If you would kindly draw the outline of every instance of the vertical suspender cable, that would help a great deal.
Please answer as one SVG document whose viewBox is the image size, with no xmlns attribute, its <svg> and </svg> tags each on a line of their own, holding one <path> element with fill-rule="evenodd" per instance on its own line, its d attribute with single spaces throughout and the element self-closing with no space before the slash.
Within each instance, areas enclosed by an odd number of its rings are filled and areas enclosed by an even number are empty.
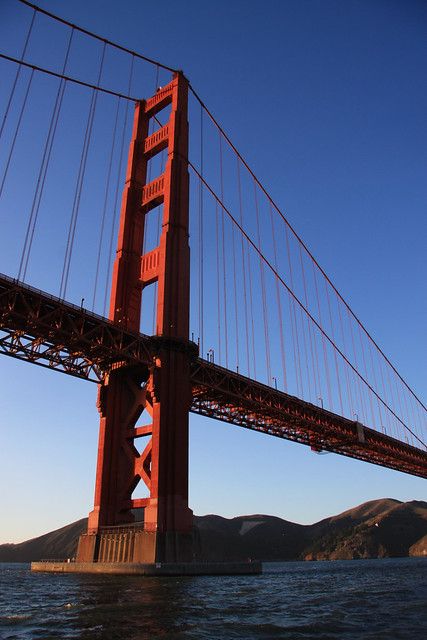
<svg viewBox="0 0 427 640">
<path fill-rule="evenodd" d="M 86 164 L 87 154 L 91 133 L 93 120 L 93 107 L 95 99 L 95 90 L 92 90 L 92 94 L 85 134 L 80 161 L 78 176 L 76 184 L 67 240 L 59 294 L 59 298 L 65 298 L 67 289 L 70 265 L 74 242 L 75 234 L 80 202 L 80 198 Z"/>
<path fill-rule="evenodd" d="M 107 303 L 110 284 L 110 276 L 113 251 L 114 234 L 118 210 L 118 198 L 120 185 L 121 171 L 123 160 L 125 138 L 128 118 L 129 105 L 129 101 L 126 101 L 125 113 L 124 118 L 119 160 L 118 165 L 113 212 L 111 224 L 109 250 L 107 265 L 107 271 L 105 284 L 103 313 L 105 317 L 107 313 Z M 128 95 L 130 95 L 133 76 L 134 60 L 134 56 L 132 56 L 132 60 L 130 68 L 128 87 Z"/>
<path fill-rule="evenodd" d="M 383 394 L 384 398 L 387 398 L 387 396 L 384 378 L 382 365 L 381 360 L 381 355 L 379 350 L 377 350 L 377 355 L 379 366 L 381 381 L 382 382 Z M 391 435 L 391 431 L 390 414 L 388 409 L 386 409 L 385 414 L 387 424 L 386 426 L 388 430 L 386 434 Z"/>
<path fill-rule="evenodd" d="M 401 387 L 401 391 L 403 396 L 403 400 L 405 408 L 406 416 L 406 421 L 404 421 L 409 423 L 410 419 L 410 418 L 407 401 L 406 398 L 405 389 Z M 410 433 L 411 442 L 413 445 L 413 438 L 412 433 Z M 398 379 L 396 375 L 396 384 L 398 383 Z"/>
<path fill-rule="evenodd" d="M 256 361 L 255 336 L 254 323 L 253 302 L 252 289 L 251 262 L 250 259 L 250 248 L 248 240 L 247 243 L 247 252 L 248 274 L 249 290 L 250 312 L 250 323 L 252 342 L 253 362 L 254 378 L 256 379 L 257 376 Z"/>
<path fill-rule="evenodd" d="M 337 354 L 336 349 L 333 350 L 335 365 L 337 380 L 337 384 L 339 396 L 341 415 L 344 415 L 344 411 L 342 398 L 341 385 L 338 365 Z M 335 335 L 333 324 L 333 320 L 332 316 L 330 300 L 328 288 L 328 283 L 329 282 L 325 281 L 325 287 L 328 305 L 329 314 L 331 329 L 332 338 L 334 345 L 336 344 Z"/>
<path fill-rule="evenodd" d="M 96 298 L 97 289 L 101 255 L 104 233 L 105 224 L 108 200 L 108 196 L 110 188 L 110 182 L 114 151 L 116 140 L 117 129 L 121 98 L 119 97 L 117 101 L 117 106 L 116 110 L 113 135 L 109 163 L 107 181 L 105 193 L 104 203 L 101 226 L 99 242 L 95 279 L 92 304 L 92 311 L 94 311 Z"/>
<path fill-rule="evenodd" d="M 396 413 L 396 408 L 393 391 L 392 385 L 390 377 L 390 372 L 388 367 L 387 366 L 386 371 L 388 380 L 388 384 L 390 391 L 390 396 L 392 403 L 394 413 Z M 394 416 L 391 418 L 391 422 L 394 423 L 394 430 L 392 433 L 396 438 L 398 434 L 398 428 Z"/>
<path fill-rule="evenodd" d="M 372 350 L 371 342 L 372 341 L 368 340 L 369 351 L 370 355 L 370 359 L 373 373 L 373 377 L 376 391 L 379 392 L 379 388 L 378 386 L 373 357 Z M 377 397 L 378 411 L 379 418 L 380 424 L 381 427 L 382 425 L 382 416 L 381 405 L 378 398 Z"/>
<path fill-rule="evenodd" d="M 299 306 L 299 313 L 301 320 L 301 327 L 303 340 L 304 354 L 306 367 L 306 371 L 308 390 L 308 397 L 311 398 L 311 382 L 310 377 L 308 356 L 306 336 L 304 319 L 305 315 L 303 307 Z M 301 260 L 302 274 L 302 278 L 305 286 L 305 277 L 304 266 Z M 309 329 L 310 331 L 310 323 L 308 323 Z M 302 370 L 301 373 L 302 376 Z"/>
<path fill-rule="evenodd" d="M 257 228 L 258 247 L 260 252 L 260 259 L 259 257 L 260 267 L 261 290 L 262 298 L 263 317 L 264 327 L 265 347 L 266 355 L 267 377 L 267 384 L 271 384 L 272 377 L 271 376 L 271 365 L 269 341 L 268 323 L 267 314 L 266 290 L 265 283 L 264 262 L 261 256 L 261 241 L 259 215 L 257 193 L 257 186 L 254 180 L 254 192 Z"/>
<path fill-rule="evenodd" d="M 1 197 L 5 182 L 6 178 L 9 168 L 15 145 L 18 133 L 21 123 L 23 115 L 26 105 L 28 97 L 34 74 L 34 69 L 32 69 L 28 83 L 25 95 L 17 125 L 15 131 L 7 162 L 2 182 L 0 188 L 0 197 Z"/>
<path fill-rule="evenodd" d="M 305 327 L 304 319 L 305 315 L 302 307 L 299 307 L 301 322 L 303 341 L 304 353 L 306 366 L 306 370 L 308 389 L 308 397 L 310 398 L 312 397 L 311 392 L 311 385 L 309 368 L 309 364 L 307 346 Z"/>
<path fill-rule="evenodd" d="M 338 311 L 340 323 L 342 339 L 343 341 L 343 350 L 345 359 L 344 364 L 344 369 L 347 387 L 347 391 L 349 407 L 352 416 L 355 410 L 355 405 L 353 399 L 351 382 L 350 377 L 350 373 L 348 363 L 348 357 L 347 352 L 346 341 L 344 331 L 344 327 L 342 318 L 341 309 L 340 299 L 338 297 Z"/>
<path fill-rule="evenodd" d="M 203 337 L 204 333 L 203 328 L 204 300 L 203 294 L 204 294 L 203 286 L 204 280 L 204 275 L 203 271 L 204 267 L 203 240 L 203 181 L 203 147 L 204 143 L 203 134 L 203 119 L 204 111 L 201 105 L 200 120 L 200 171 L 202 179 L 199 179 L 199 270 L 199 319 L 199 352 L 203 354 L 204 352 L 204 342 Z"/>
<path fill-rule="evenodd" d="M 279 279 L 275 276 L 277 303 L 278 311 L 279 325 L 281 348 L 282 365 L 283 373 L 284 391 L 287 392 L 287 380 L 286 369 L 285 348 L 284 343 L 283 324 L 282 309 L 280 295 Z M 271 202 L 270 203 L 270 215 L 272 230 L 272 234 L 274 254 L 274 264 L 276 272 L 278 272 L 277 254 L 275 236 L 274 229 L 273 212 Z"/>
<path fill-rule="evenodd" d="M 233 258 L 234 292 L 234 306 L 235 320 L 236 360 L 237 371 L 239 371 L 239 341 L 238 318 L 238 311 L 237 288 L 236 265 L 235 237 L 234 224 L 231 225 L 232 241 Z"/>
<path fill-rule="evenodd" d="M 327 380 L 327 385 L 329 404 L 329 410 L 333 411 L 333 404 L 332 399 L 330 378 L 326 347 L 324 334 L 323 331 L 321 335 L 324 358 L 326 378 Z M 316 295 L 320 326 L 323 328 L 323 323 L 322 321 L 320 303 L 318 289 L 314 261 L 313 264 L 313 270 L 315 286 Z"/>
<path fill-rule="evenodd" d="M 219 232 L 218 209 L 218 203 L 215 199 L 215 210 L 216 232 L 216 247 L 217 269 L 217 308 L 218 330 L 218 360 L 221 365 L 221 314 L 220 309 L 221 305 L 220 296 L 220 268 L 219 245 Z"/>
<path fill-rule="evenodd" d="M 61 78 L 58 88 L 57 94 L 46 142 L 39 174 L 36 191 L 34 196 L 24 244 L 18 276 L 18 279 L 25 281 L 33 240 L 46 178 L 55 136 L 64 95 L 66 84 L 66 80 Z M 72 29 L 62 70 L 63 75 L 66 69 L 74 33 L 74 29 Z"/>
<path fill-rule="evenodd" d="M 249 340 L 248 319 L 247 296 L 246 270 L 245 249 L 244 237 L 241 233 L 242 266 L 243 276 L 244 300 L 245 331 L 246 339 L 247 363 L 247 374 L 250 378 L 250 361 Z M 240 159 L 236 154 L 237 162 L 238 183 L 239 201 L 239 216 L 241 229 L 243 227 L 243 223 L 242 200 L 241 189 L 240 166 Z"/>
<path fill-rule="evenodd" d="M 359 324 L 358 328 L 361 347 L 362 359 L 365 373 L 365 377 L 367 381 L 368 379 L 368 373 L 363 343 L 361 330 Z M 372 395 L 370 391 L 369 390 L 365 388 L 365 389 L 368 394 L 369 402 L 370 410 L 371 408 L 372 424 L 375 424 L 374 413 Z"/>
<path fill-rule="evenodd" d="M 355 396 L 360 398 L 360 409 L 357 413 L 357 416 L 360 417 L 360 412 L 362 415 L 366 415 L 365 405 L 362 393 L 362 390 L 360 382 L 360 376 L 357 376 L 357 380 L 355 380 Z M 353 331 L 352 324 L 352 317 L 348 311 L 348 316 L 350 331 L 352 345 L 355 365 L 357 371 L 359 372 L 359 368 L 356 349 L 355 344 Z M 359 396 L 357 396 L 357 389 L 359 392 Z"/>
<path fill-rule="evenodd" d="M 318 388 L 315 362 L 314 357 L 313 346 L 313 342 L 315 338 L 313 335 L 314 331 L 312 324 L 308 317 L 308 324 L 309 340 L 311 360 L 313 372 L 313 376 L 315 396 L 316 403 L 320 395 L 320 387 Z M 308 299 L 306 282 L 302 251 L 301 245 L 299 242 L 299 252 L 300 256 L 301 270 L 303 277 L 303 284 L 305 304 L 306 309 L 308 309 Z M 310 385 L 309 387 L 309 395 L 311 392 Z M 309 381 L 310 379 L 309 375 L 308 377 Z"/>
<path fill-rule="evenodd" d="M 73 249 L 76 227 L 80 204 L 80 200 L 84 178 L 87 159 L 91 138 L 93 124 L 98 94 L 97 90 L 93 88 L 91 102 L 82 153 L 72 212 L 67 242 L 66 253 L 64 261 L 64 266 L 61 280 L 60 297 L 65 298 L 68 283 L 69 273 Z M 103 50 L 97 82 L 97 86 L 99 87 L 102 71 L 106 46 L 105 41 Z"/>
<path fill-rule="evenodd" d="M 399 391 L 399 387 L 398 387 L 396 374 L 394 372 L 394 380 L 399 409 L 400 413 L 400 416 L 403 416 L 403 414 L 400 396 Z M 401 426 L 399 425 L 398 424 L 399 429 L 398 433 L 399 435 L 399 439 L 403 439 L 403 434 L 401 430 Z"/>
<path fill-rule="evenodd" d="M 293 277 L 288 230 L 288 226 L 285 224 L 285 231 L 287 248 L 288 262 L 290 276 L 291 290 L 291 295 L 289 297 L 289 302 L 292 332 L 294 356 L 295 376 L 297 387 L 297 393 L 301 398 L 303 394 L 303 390 L 301 370 L 301 366 L 299 344 L 297 328 L 295 305 L 294 292 Z"/>
<path fill-rule="evenodd" d="M 413 425 L 417 425 L 417 432 L 421 433 L 420 434 L 420 437 L 422 437 L 423 431 L 424 431 L 421 422 L 420 417 L 418 412 L 418 421 L 416 416 L 415 413 L 412 395 L 409 395 L 409 400 L 412 413 L 412 417 Z"/>
<path fill-rule="evenodd" d="M 427 435 L 427 422 L 425 412 L 421 418 L 419 403 L 416 403 L 417 414 L 418 418 L 418 422 L 420 426 L 420 433 L 422 434 L 422 438 L 425 439 Z M 412 400 L 412 395 L 411 397 L 411 402 Z"/>
<path fill-rule="evenodd" d="M 225 256 L 226 251 L 225 244 L 225 233 L 224 210 L 223 173 L 222 143 L 222 133 L 219 131 L 220 165 L 221 198 L 221 218 L 222 240 L 223 285 L 224 305 L 224 331 L 225 353 L 225 367 L 228 368 L 228 336 L 227 307 L 226 271 Z"/>
</svg>

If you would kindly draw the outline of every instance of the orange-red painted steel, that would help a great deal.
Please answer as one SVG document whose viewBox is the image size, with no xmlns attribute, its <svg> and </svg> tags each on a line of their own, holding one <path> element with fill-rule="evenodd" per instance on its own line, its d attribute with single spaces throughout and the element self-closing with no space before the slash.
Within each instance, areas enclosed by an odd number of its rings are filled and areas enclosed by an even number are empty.
<svg viewBox="0 0 427 640">
<path fill-rule="evenodd" d="M 155 340 L 140 333 L 124 330 L 123 326 L 112 323 L 107 319 L 1 274 L 0 275 L 0 353 L 37 364 L 78 377 L 99 382 L 103 375 L 123 362 L 138 363 L 147 367 L 153 362 L 153 355 L 159 348 Z"/>
<path fill-rule="evenodd" d="M 309 445 L 315 451 L 330 451 L 411 474 L 427 478 L 427 452 L 356 422 L 299 399 L 201 359 L 197 359 L 193 364 L 192 375 L 193 397 L 192 412 L 279 437 Z"/>
<path fill-rule="evenodd" d="M 415 475 L 427 478 L 427 451 L 413 446 L 338 415 L 206 361 L 197 357 L 197 346 L 191 343 L 154 336 L 149 337 L 129 331 L 105 319 L 6 277 L 0 276 L 0 353 L 52 368 L 74 376 L 95 380 L 127 363 L 129 375 L 146 377 L 155 365 L 157 357 L 164 347 L 185 353 L 191 364 L 191 379 L 192 395 L 190 411 L 272 435 L 309 445 L 315 450 L 330 451 Z M 137 427 L 134 435 L 141 437 L 150 433 L 151 427 Z M 141 457 L 139 467 L 143 470 L 149 455 L 147 450 Z M 146 402 L 146 396 L 141 392 L 140 407 Z"/>
<path fill-rule="evenodd" d="M 145 288 L 157 282 L 156 336 L 161 337 L 151 368 L 123 365 L 106 374 L 101 384 L 98 405 L 101 418 L 94 509 L 89 516 L 88 530 L 93 531 L 133 520 L 132 508 L 144 507 L 146 528 L 160 532 L 190 532 L 192 528 L 192 513 L 188 506 L 188 415 L 191 403 L 190 362 L 188 354 L 190 261 L 188 239 L 189 182 L 187 163 L 188 147 L 187 99 L 188 83 L 181 73 L 176 73 L 171 83 L 158 91 L 151 99 L 139 102 L 136 106 L 132 141 L 130 147 L 125 190 L 123 196 L 117 254 L 114 266 L 110 308 L 110 320 L 132 331 L 139 331 L 141 319 L 142 295 Z M 163 207 L 162 231 L 159 246 L 143 256 L 145 219 L 161 203 Z M 147 164 L 150 158 L 167 147 L 167 159 L 164 173 L 147 184 Z M 171 114 L 167 124 L 149 136 L 149 125 L 155 115 L 171 104 Z M 144 410 L 151 422 L 142 429 L 135 425 Z M 135 491 L 140 483 L 145 484 L 147 496 L 139 496 Z"/>
</svg>

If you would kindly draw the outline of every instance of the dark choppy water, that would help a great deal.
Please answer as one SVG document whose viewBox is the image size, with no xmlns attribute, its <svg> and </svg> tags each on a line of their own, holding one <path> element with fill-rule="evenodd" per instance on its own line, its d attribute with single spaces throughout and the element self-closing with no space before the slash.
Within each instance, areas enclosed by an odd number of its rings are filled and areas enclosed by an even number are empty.
<svg viewBox="0 0 427 640">
<path fill-rule="evenodd" d="M 363 561 L 265 564 L 263 575 L 243 577 L 212 577 L 152 578 L 115 576 L 31 574 L 27 564 L 0 564 L 0 640 L 12 640 L 71 638 L 113 640 L 148 640 L 154 638 L 181 640 L 251 640 L 316 638 L 321 639 L 398 639 L 425 640 L 427 636 L 427 558 Z"/>
</svg>

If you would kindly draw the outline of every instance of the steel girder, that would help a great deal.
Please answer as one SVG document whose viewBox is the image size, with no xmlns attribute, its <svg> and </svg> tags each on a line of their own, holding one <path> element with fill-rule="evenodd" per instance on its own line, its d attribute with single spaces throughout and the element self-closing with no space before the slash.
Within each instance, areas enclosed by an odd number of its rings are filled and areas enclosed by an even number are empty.
<svg viewBox="0 0 427 640">
<path fill-rule="evenodd" d="M 0 274 L 0 353 L 31 362 L 78 377 L 99 382 L 105 373 L 125 364 L 142 364 L 150 368 L 155 365 L 155 356 L 161 347 L 190 353 L 193 362 L 191 377 L 193 393 L 191 412 L 268 434 L 308 445 L 315 451 L 330 451 L 422 477 L 427 478 L 427 452 L 360 424 L 196 357 L 197 345 L 162 339 L 158 336 L 150 337 L 128 331 L 106 319 Z"/>
<path fill-rule="evenodd" d="M 0 353 L 32 362 L 76 376 L 99 382 L 105 372 L 120 364 L 133 363 L 152 365 L 155 352 L 158 348 L 155 342 L 148 337 L 134 332 L 130 332 L 104 318 L 0 274 Z"/>
<path fill-rule="evenodd" d="M 203 360 L 199 359 L 193 364 L 192 375 L 193 395 L 192 412 L 279 437 L 308 445 L 315 451 L 328 451 L 351 457 L 415 475 L 427 478 L 427 452 L 343 417 Z"/>
</svg>

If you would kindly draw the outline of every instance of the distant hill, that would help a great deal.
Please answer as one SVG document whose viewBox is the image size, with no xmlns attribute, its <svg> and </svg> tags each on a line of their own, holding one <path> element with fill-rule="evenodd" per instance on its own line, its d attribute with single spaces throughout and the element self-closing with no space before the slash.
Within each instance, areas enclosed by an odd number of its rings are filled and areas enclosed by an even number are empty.
<svg viewBox="0 0 427 640">
<path fill-rule="evenodd" d="M 391 499 L 382 499 L 365 503 L 343 513 L 307 526 L 296 524 L 271 516 L 255 515 L 228 520 L 217 516 L 195 517 L 195 525 L 199 528 L 203 559 L 208 561 L 253 558 L 265 561 L 288 560 L 323 560 L 419 556 L 427 556 L 427 502 L 414 501 L 404 503 Z"/>
<path fill-rule="evenodd" d="M 338 515 L 323 520 L 312 525 L 299 525 L 276 517 L 264 515 L 241 516 L 229 519 L 214 515 L 194 516 L 194 524 L 198 531 L 202 561 L 209 561 L 258 559 L 264 561 L 309 560 L 326 560 L 420 556 L 427 556 L 427 502 L 421 501 L 401 502 L 391 499 L 382 499 L 368 502 Z M 75 557 L 78 538 L 87 525 L 86 518 L 58 530 L 19 544 L 0 544 L 0 562 L 28 562 L 43 559 L 59 559 Z"/>
<path fill-rule="evenodd" d="M 44 559 L 61 559 L 75 557 L 79 535 L 87 528 L 87 517 L 76 522 L 36 538 L 17 544 L 6 544 L 0 545 L 0 562 L 29 562 Z"/>
<path fill-rule="evenodd" d="M 374 558 L 418 556 L 427 556 L 427 503 L 423 501 L 414 501 L 403 503 L 396 500 L 386 499 L 369 502 L 312 526 L 314 536 L 312 544 L 304 550 L 303 558 L 308 560 Z"/>
</svg>

